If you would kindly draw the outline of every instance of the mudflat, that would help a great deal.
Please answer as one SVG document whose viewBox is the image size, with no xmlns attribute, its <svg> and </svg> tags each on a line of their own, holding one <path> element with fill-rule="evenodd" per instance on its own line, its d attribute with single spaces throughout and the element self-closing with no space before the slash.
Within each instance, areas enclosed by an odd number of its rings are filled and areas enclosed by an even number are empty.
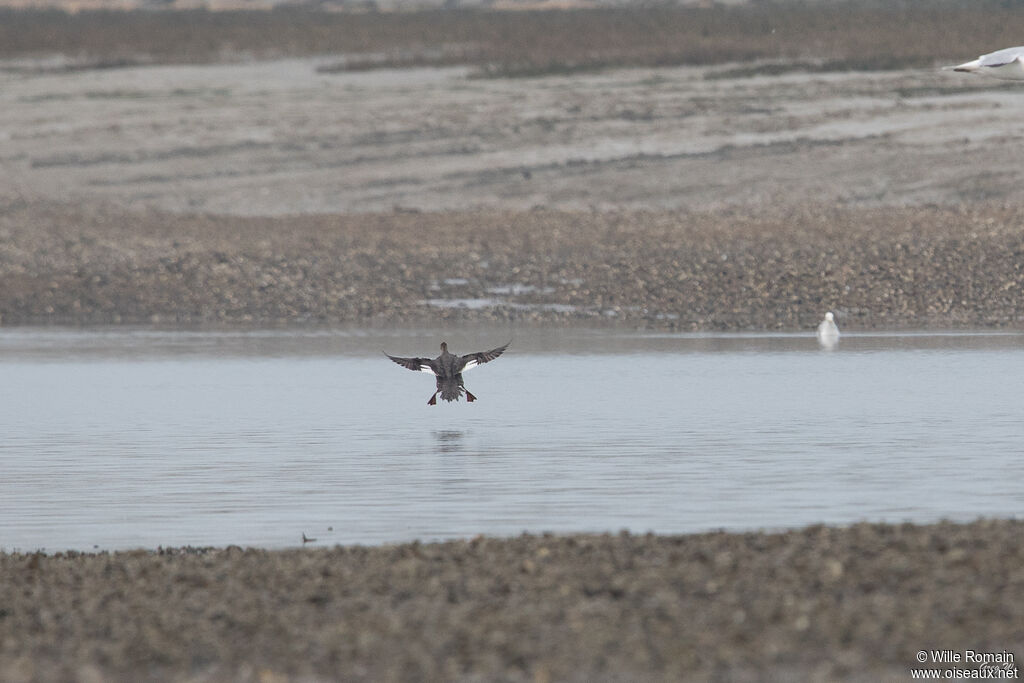
<svg viewBox="0 0 1024 683">
<path fill-rule="evenodd" d="M 339 68 L 353 55 L 299 56 L 267 61 L 162 62 L 105 68 L 64 58 L 18 55 L 0 63 L 0 231 L 0 316 L 3 323 L 337 324 L 493 320 L 574 324 L 620 324 L 681 330 L 806 329 L 831 309 L 845 328 L 1019 327 L 1022 173 L 1018 157 L 1020 89 L 1007 83 L 926 67 L 822 72 L 822 63 L 797 60 L 602 69 L 521 77 L 485 77 L 467 65 L 369 69 Z"/>
<path fill-rule="evenodd" d="M 89 554 L 0 554 L 0 678 L 11 682 L 52 680 L 297 681 L 604 681 L 909 680 L 911 668 L 978 670 L 984 666 L 964 659 L 966 652 L 1019 655 L 1024 649 L 1024 607 L 1011 597 L 1024 591 L 1024 525 L 1016 521 L 982 521 L 969 524 L 819 526 L 779 533 L 711 533 L 675 537 L 647 535 L 547 536 L 274 552 L 234 547 Z M 929 657 L 935 650 L 955 650 L 961 662 L 937 664 Z"/>
<path fill-rule="evenodd" d="M 483 78 L 467 66 L 325 72 L 338 58 L 329 56 L 191 65 L 172 64 L 68 71 L 37 59 L 0 62 L 1 202 L 109 201 L 123 207 L 144 207 L 183 213 L 279 215 L 487 209 L 630 210 L 698 210 L 740 206 L 750 209 L 813 202 L 836 206 L 951 206 L 975 201 L 1020 202 L 1024 185 L 1014 152 L 1021 135 L 1016 116 L 1024 91 L 1011 83 L 927 67 L 881 71 L 807 72 L 779 62 L 619 69 L 540 77 Z"/>
<path fill-rule="evenodd" d="M 841 326 L 848 329 L 1020 328 L 1024 305 L 1019 293 L 1024 283 L 1022 209 L 1011 204 L 946 207 L 840 207 L 815 204 L 752 210 L 731 208 L 714 211 L 533 211 L 495 210 L 260 217 L 186 214 L 104 207 L 34 204 L 8 207 L 0 216 L 0 314 L 4 323 L 229 325 L 490 323 L 614 325 L 681 330 L 812 330 L 826 309 L 834 311 Z"/>
<path fill-rule="evenodd" d="M 1019 13 L 970 7 L 957 17 L 880 14 L 871 22 L 847 21 L 844 7 L 793 14 L 710 14 L 641 24 L 629 39 L 595 40 L 605 51 L 561 38 L 572 13 L 526 17 L 518 33 L 479 27 L 489 16 L 404 15 L 365 42 L 333 43 L 314 27 L 327 20 L 276 13 L 245 20 L 263 26 L 259 45 L 249 46 L 222 14 L 144 15 L 122 44 L 111 40 L 111 17 L 5 16 L 0 67 L 0 319 L 2 323 L 283 325 L 506 321 L 524 324 L 609 324 L 684 330 L 809 330 L 830 309 L 844 329 L 1021 327 L 1023 257 L 1020 87 L 937 69 L 1011 43 Z M 324 680 L 605 681 L 660 680 L 905 680 L 931 650 L 1024 654 L 1021 523 L 991 520 L 962 525 L 817 527 L 779 533 L 488 538 L 437 544 L 279 551 L 233 548 L 42 555 L 0 553 L 0 680 Z M 487 46 L 516 51 L 506 34 L 538 40 L 504 60 Z M 465 31 L 415 43 L 428 27 L 454 25 Z M 682 27 L 694 32 L 686 50 L 673 50 Z M 597 18 L 612 27 L 629 24 L 614 13 Z"/>
</svg>

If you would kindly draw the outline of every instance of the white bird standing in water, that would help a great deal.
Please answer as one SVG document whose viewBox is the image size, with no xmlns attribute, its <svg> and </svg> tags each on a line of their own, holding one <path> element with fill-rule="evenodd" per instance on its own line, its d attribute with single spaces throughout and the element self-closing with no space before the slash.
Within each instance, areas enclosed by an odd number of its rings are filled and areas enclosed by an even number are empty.
<svg viewBox="0 0 1024 683">
<path fill-rule="evenodd" d="M 838 327 L 834 321 L 834 314 L 830 311 L 826 312 L 824 320 L 818 325 L 817 332 L 817 338 L 820 344 L 826 348 L 834 348 L 838 343 L 840 335 Z"/>
<path fill-rule="evenodd" d="M 976 59 L 959 65 L 943 67 L 946 70 L 982 74 L 1004 80 L 1024 80 L 1024 46 L 1003 49 L 989 54 L 983 55 Z"/>
</svg>

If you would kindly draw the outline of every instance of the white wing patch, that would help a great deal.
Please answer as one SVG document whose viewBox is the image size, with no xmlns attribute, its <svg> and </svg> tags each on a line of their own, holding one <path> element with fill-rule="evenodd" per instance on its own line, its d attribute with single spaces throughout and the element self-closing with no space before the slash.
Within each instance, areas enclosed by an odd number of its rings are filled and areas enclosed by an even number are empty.
<svg viewBox="0 0 1024 683">
<path fill-rule="evenodd" d="M 428 373 L 436 375 L 433 369 L 427 364 L 421 364 L 419 370 L 421 372 Z"/>
<path fill-rule="evenodd" d="M 1024 54 L 1024 50 L 1020 47 L 1014 47 L 1001 50 L 980 57 L 978 61 L 980 66 L 987 67 L 996 67 L 1005 65 L 1021 58 Z"/>
<path fill-rule="evenodd" d="M 475 359 L 470 359 L 466 364 L 462 370 L 464 372 L 476 367 L 479 365 L 478 361 Z"/>
</svg>

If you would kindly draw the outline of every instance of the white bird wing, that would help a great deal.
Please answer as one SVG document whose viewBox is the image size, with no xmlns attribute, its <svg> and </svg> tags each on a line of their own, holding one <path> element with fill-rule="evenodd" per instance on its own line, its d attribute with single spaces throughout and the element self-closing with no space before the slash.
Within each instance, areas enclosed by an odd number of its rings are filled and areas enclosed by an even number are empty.
<svg viewBox="0 0 1024 683">
<path fill-rule="evenodd" d="M 1014 61 L 1024 58 L 1024 46 L 1018 46 L 1004 49 L 981 56 L 978 61 L 978 65 L 982 67 L 996 67 L 1008 64 Z"/>
<path fill-rule="evenodd" d="M 437 374 L 434 368 L 432 359 L 422 358 L 414 358 L 396 357 L 385 353 L 387 357 L 396 363 L 410 370 L 424 372 L 433 374 Z"/>
<path fill-rule="evenodd" d="M 510 342 L 502 346 L 488 351 L 474 353 L 465 355 L 461 357 L 463 365 L 460 372 L 469 370 L 479 365 L 493 360 L 502 354 L 509 345 Z"/>
</svg>

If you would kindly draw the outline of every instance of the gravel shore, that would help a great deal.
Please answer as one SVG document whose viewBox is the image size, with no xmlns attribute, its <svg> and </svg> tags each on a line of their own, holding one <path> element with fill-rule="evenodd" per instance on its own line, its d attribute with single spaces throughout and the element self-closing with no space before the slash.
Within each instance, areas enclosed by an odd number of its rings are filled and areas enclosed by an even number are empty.
<svg viewBox="0 0 1024 683">
<path fill-rule="evenodd" d="M 1024 522 L 980 521 L 971 524 L 818 526 L 781 533 L 712 533 L 686 536 L 620 535 L 533 536 L 377 547 L 339 547 L 319 550 L 189 549 L 90 554 L 0 554 L 0 679 L 7 681 L 101 680 L 248 681 L 607 681 L 908 680 L 920 650 L 1024 653 L 1024 605 L 1013 597 L 1024 593 Z"/>
<path fill-rule="evenodd" d="M 6 208 L 0 215 L 0 315 L 4 324 L 52 323 L 75 324 L 130 323 L 255 325 L 488 322 L 503 321 L 555 324 L 615 324 L 676 330 L 792 330 L 812 328 L 825 310 L 834 310 L 842 328 L 1018 328 L 1024 318 L 1023 210 L 1018 206 L 976 204 L 965 208 L 843 208 L 809 205 L 776 211 L 616 212 L 497 211 L 262 217 L 208 216 L 55 205 Z"/>
</svg>

